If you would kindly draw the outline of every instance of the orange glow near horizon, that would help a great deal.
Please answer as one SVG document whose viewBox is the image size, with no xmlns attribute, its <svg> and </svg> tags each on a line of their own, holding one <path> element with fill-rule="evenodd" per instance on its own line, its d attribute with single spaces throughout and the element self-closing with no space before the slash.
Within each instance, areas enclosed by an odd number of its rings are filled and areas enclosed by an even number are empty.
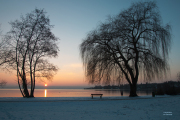
<svg viewBox="0 0 180 120">
<path fill-rule="evenodd" d="M 49 81 L 45 79 L 42 80 L 44 81 L 42 81 L 37 78 L 36 82 L 36 86 L 41 86 L 45 87 L 50 86 L 87 86 L 89 82 L 85 81 L 84 72 L 82 69 L 81 64 L 71 64 L 69 65 L 65 65 L 61 67 L 61 71 L 58 71 L 57 74 L 54 75 L 53 79 Z M 17 80 L 16 73 L 14 70 L 12 74 L 6 73 L 0 69 L 0 74 L 1 78 L 0 80 L 2 79 L 7 81 L 7 85 L 5 86 L 17 86 Z"/>
</svg>

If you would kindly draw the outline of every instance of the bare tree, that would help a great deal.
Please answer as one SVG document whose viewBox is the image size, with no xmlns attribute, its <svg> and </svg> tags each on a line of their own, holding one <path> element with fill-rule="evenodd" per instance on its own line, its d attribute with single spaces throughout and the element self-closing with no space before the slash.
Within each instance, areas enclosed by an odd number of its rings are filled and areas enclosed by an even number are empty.
<svg viewBox="0 0 180 120">
<path fill-rule="evenodd" d="M 3 34 L 2 36 L 2 32 L 0 28 L 0 65 L 1 69 L 4 69 L 9 70 L 8 67 L 9 66 L 11 66 L 15 61 L 14 57 L 11 56 L 15 56 L 12 54 L 14 54 L 12 50 L 9 50 L 9 45 L 7 43 L 6 39 L 5 39 Z"/>
<path fill-rule="evenodd" d="M 3 69 L 8 69 L 8 66 L 13 64 L 15 61 L 14 57 L 11 56 L 14 56 L 13 53 L 14 55 L 13 51 L 7 49 L 10 49 L 6 47 L 8 46 L 5 45 L 7 45 L 6 41 L 4 41 L 2 40 L 0 44 L 0 67 Z"/>
<path fill-rule="evenodd" d="M 5 80 L 1 80 L 0 83 L 0 87 L 4 87 L 7 83 Z"/>
<path fill-rule="evenodd" d="M 171 42 L 170 25 L 163 26 L 162 21 L 155 2 L 147 1 L 149 2 L 141 2 L 133 3 L 130 8 L 121 12 L 116 16 L 110 17 L 106 23 L 102 23 L 98 28 L 90 32 L 80 45 L 81 58 L 82 58 L 85 69 L 86 76 L 89 83 L 93 83 L 102 81 L 105 82 L 109 82 L 115 79 L 126 79 L 130 86 L 130 96 L 137 96 L 136 91 L 136 87 L 138 80 L 139 75 L 142 74 L 145 80 L 150 80 L 157 77 L 158 78 L 165 75 L 169 69 L 168 60 L 168 54 L 170 50 Z"/>
<path fill-rule="evenodd" d="M 20 20 L 16 20 L 16 21 L 10 23 L 12 27 L 11 31 L 7 33 L 6 38 L 6 40 L 9 46 L 7 51 L 12 51 L 14 56 L 11 56 L 15 59 L 15 64 L 11 65 L 12 68 L 17 70 L 17 74 L 18 84 L 23 97 L 34 97 L 35 82 L 36 78 L 42 78 L 52 79 L 54 73 L 58 70 L 57 67 L 52 64 L 48 62 L 47 58 L 56 57 L 58 54 L 59 49 L 58 48 L 57 43 L 56 43 L 58 39 L 51 31 L 52 25 L 50 25 L 50 21 L 48 17 L 45 16 L 46 12 L 42 9 L 36 9 L 30 13 L 26 14 L 26 16 L 21 16 Z M 29 80 L 31 84 L 31 88 L 30 93 L 29 93 L 27 85 Z"/>
</svg>

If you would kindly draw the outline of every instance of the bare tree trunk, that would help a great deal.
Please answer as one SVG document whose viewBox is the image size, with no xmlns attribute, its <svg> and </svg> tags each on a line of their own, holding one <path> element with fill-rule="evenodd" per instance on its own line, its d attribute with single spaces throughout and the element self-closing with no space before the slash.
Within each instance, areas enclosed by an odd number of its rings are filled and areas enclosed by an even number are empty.
<svg viewBox="0 0 180 120">
<path fill-rule="evenodd" d="M 34 65 L 33 78 L 33 88 L 32 92 L 34 95 L 35 83 L 35 76 L 36 66 L 38 59 L 37 59 Z"/>
<path fill-rule="evenodd" d="M 23 97 L 30 97 L 29 94 L 29 92 L 27 86 L 27 82 L 25 72 L 23 69 L 23 77 L 22 75 L 23 87 L 25 96 Z"/>
<path fill-rule="evenodd" d="M 31 73 L 31 81 L 32 79 L 31 84 L 31 92 L 30 97 L 34 97 L 34 93 L 35 85 L 35 74 L 37 61 L 39 59 L 37 59 L 34 65 L 33 72 L 32 72 Z M 32 70 L 31 68 L 31 72 Z"/>
<path fill-rule="evenodd" d="M 33 77 L 33 76 L 31 64 L 30 65 L 30 71 L 31 83 L 31 88 L 30 97 L 34 97 L 34 85 L 33 80 L 34 82 Z"/>
<path fill-rule="evenodd" d="M 25 94 L 24 97 L 30 97 L 29 94 L 29 92 L 27 88 L 27 83 L 26 85 L 25 80 L 23 80 L 23 82 L 24 94 Z"/>
<path fill-rule="evenodd" d="M 18 85 L 21 93 L 23 97 L 25 97 L 23 92 L 21 88 L 21 86 L 19 80 L 19 76 L 17 72 Z"/>
<path fill-rule="evenodd" d="M 31 86 L 31 88 L 30 97 L 34 97 L 34 95 L 35 83 L 34 78 L 32 73 Z"/>
<path fill-rule="evenodd" d="M 130 93 L 129 97 L 134 97 L 138 96 L 136 92 L 137 88 L 137 83 L 136 82 L 131 84 L 130 85 Z"/>
</svg>

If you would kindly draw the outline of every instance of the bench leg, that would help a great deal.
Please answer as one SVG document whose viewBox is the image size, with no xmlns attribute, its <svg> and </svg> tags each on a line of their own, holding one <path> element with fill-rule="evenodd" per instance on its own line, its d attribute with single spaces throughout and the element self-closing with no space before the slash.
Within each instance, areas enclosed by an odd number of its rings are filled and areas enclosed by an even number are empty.
<svg viewBox="0 0 180 120">
<path fill-rule="evenodd" d="M 93 100 L 93 96 L 92 94 L 92 98 Z"/>
<path fill-rule="evenodd" d="M 102 100 L 102 95 L 100 97 Z"/>
</svg>

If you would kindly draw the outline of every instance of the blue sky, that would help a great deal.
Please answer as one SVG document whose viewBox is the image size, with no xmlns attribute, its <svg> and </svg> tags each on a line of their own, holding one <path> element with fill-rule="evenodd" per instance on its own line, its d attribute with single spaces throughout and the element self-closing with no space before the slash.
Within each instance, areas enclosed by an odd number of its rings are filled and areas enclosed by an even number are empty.
<svg viewBox="0 0 180 120">
<path fill-rule="evenodd" d="M 81 59 L 80 58 L 79 46 L 82 41 L 86 36 L 88 32 L 94 29 L 98 26 L 100 22 L 104 22 L 107 18 L 108 15 L 116 15 L 122 10 L 126 9 L 130 7 L 131 3 L 140 0 L 50 0 L 14 0 L 0 0 L 0 21 L 2 33 L 4 34 L 9 31 L 11 26 L 7 22 L 13 21 L 20 18 L 20 15 L 24 15 L 32 11 L 36 8 L 40 9 L 44 8 L 50 19 L 50 23 L 55 27 L 51 30 L 56 36 L 60 38 L 58 45 L 60 49 L 59 57 L 54 59 L 50 59 L 50 61 L 57 65 L 59 69 L 52 82 L 46 82 L 51 85 L 70 86 L 85 86 L 89 84 L 85 80 L 84 72 Z M 168 76 L 167 80 L 176 80 L 177 72 L 180 72 L 180 39 L 180 13 L 179 15 L 180 7 L 180 0 L 156 0 L 164 24 L 169 23 L 172 27 L 172 36 L 173 42 L 171 51 L 169 57 L 170 57 L 169 61 L 171 70 L 171 72 Z M 11 80 L 13 84 L 16 84 L 15 77 L 15 73 L 5 72 L 1 70 L 0 75 L 5 77 L 1 78 L 9 81 Z M 41 81 L 37 81 L 38 86 L 42 84 Z"/>
</svg>

